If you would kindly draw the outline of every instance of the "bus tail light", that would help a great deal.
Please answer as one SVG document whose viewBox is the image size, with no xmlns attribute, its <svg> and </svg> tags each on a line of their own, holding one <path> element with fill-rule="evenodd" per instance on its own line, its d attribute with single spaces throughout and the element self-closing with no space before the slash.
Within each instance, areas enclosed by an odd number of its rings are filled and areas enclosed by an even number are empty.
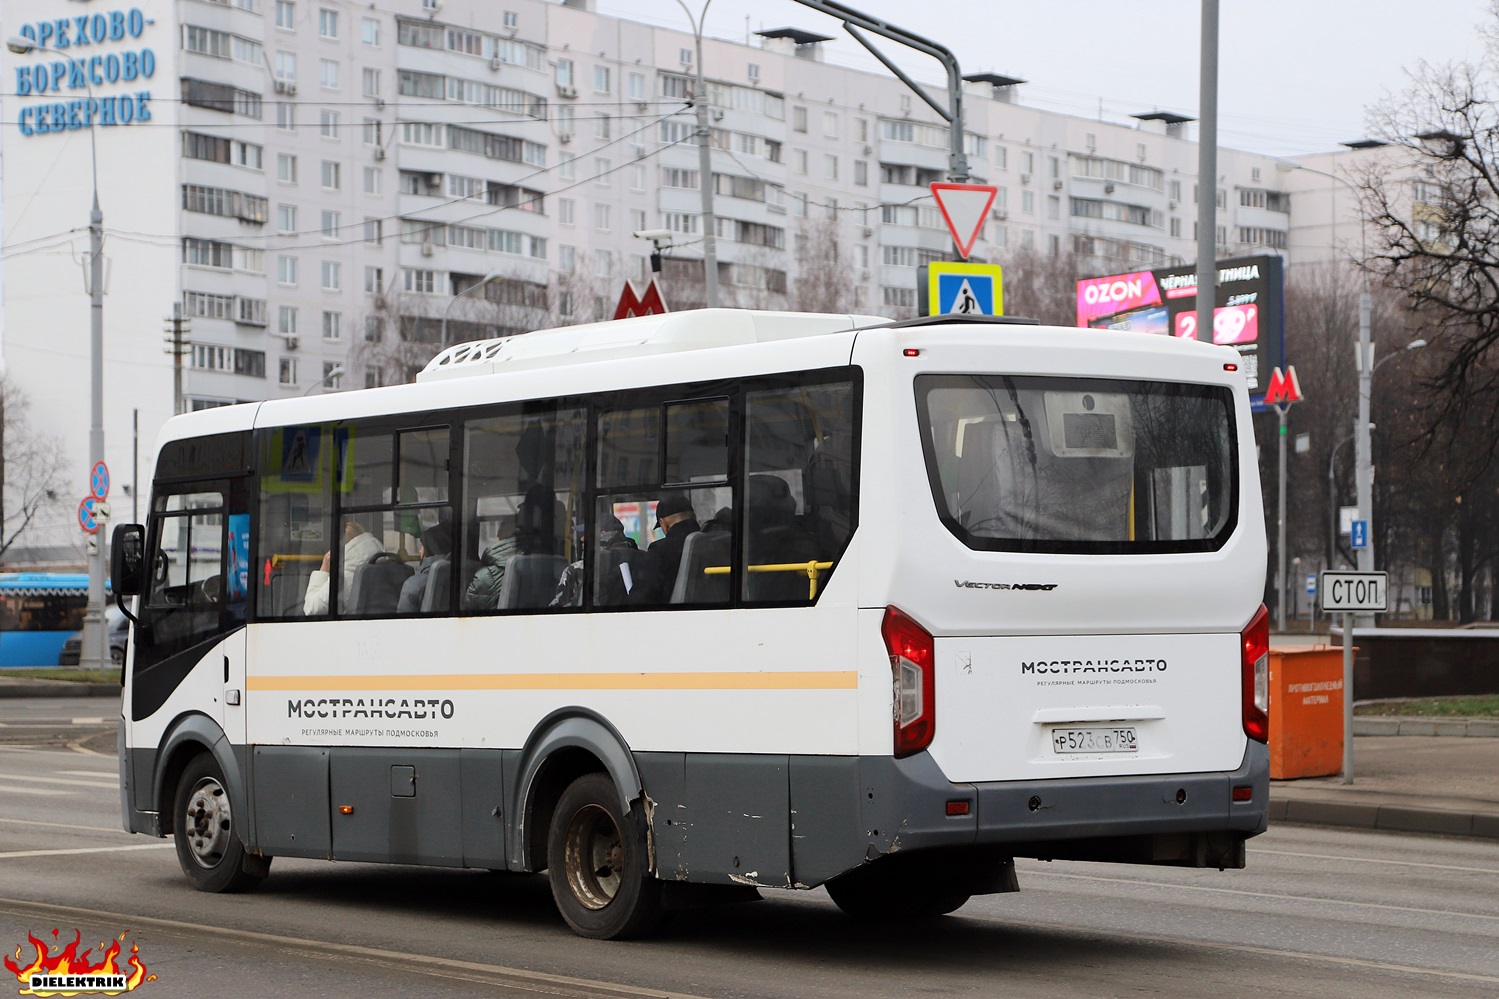
<svg viewBox="0 0 1499 999">
<path fill-rule="evenodd" d="M 1242 721 L 1245 734 L 1251 739 L 1263 743 L 1268 742 L 1269 726 L 1268 710 L 1269 690 L 1268 668 L 1269 660 L 1269 614 L 1263 603 L 1241 635 Z"/>
<path fill-rule="evenodd" d="M 888 605 L 882 623 L 882 636 L 891 662 L 894 700 L 894 754 L 898 759 L 919 752 L 929 746 L 935 733 L 934 640 L 927 631 L 895 607 Z"/>
</svg>

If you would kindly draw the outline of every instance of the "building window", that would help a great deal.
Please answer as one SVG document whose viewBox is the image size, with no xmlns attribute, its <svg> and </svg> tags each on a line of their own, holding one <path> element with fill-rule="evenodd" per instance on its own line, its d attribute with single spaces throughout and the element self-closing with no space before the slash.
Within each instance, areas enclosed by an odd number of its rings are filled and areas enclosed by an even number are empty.
<svg viewBox="0 0 1499 999">
<path fill-rule="evenodd" d="M 558 166 L 558 174 L 560 180 L 571 181 L 575 180 L 575 158 L 572 154 L 560 154 Z"/>
<path fill-rule="evenodd" d="M 337 139 L 338 135 L 339 112 L 325 108 L 320 110 L 320 124 L 319 128 L 320 134 L 324 137 Z"/>
<path fill-rule="evenodd" d="M 595 119 L 595 137 L 600 140 L 609 140 L 611 137 L 611 121 L 610 116 L 606 113 L 599 113 Z"/>
<path fill-rule="evenodd" d="M 322 382 L 332 389 L 340 388 L 343 373 L 340 365 L 336 362 L 325 361 L 322 365 Z"/>
<path fill-rule="evenodd" d="M 831 180 L 837 180 L 838 176 L 838 157 L 833 154 L 825 154 L 825 178 Z"/>
<path fill-rule="evenodd" d="M 612 161 L 607 158 L 595 158 L 594 163 L 594 167 L 595 181 L 598 186 L 605 187 L 611 186 Z"/>
<path fill-rule="evenodd" d="M 559 87 L 572 87 L 574 83 L 574 65 L 572 60 L 567 58 L 560 58 L 556 60 L 554 74 L 555 84 Z"/>
<path fill-rule="evenodd" d="M 383 222 L 381 218 L 375 217 L 365 217 L 364 222 L 364 241 L 368 243 L 377 244 L 381 243 L 383 238 Z"/>
<path fill-rule="evenodd" d="M 806 175 L 808 172 L 808 154 L 806 150 L 798 149 L 793 150 L 793 171 L 799 175 Z"/>
<path fill-rule="evenodd" d="M 646 100 L 644 73 L 630 72 L 627 78 L 627 86 L 628 96 L 631 100 L 642 101 Z"/>
<path fill-rule="evenodd" d="M 557 202 L 558 206 L 558 221 L 560 225 L 571 226 L 575 224 L 575 201 L 570 198 L 559 198 Z"/>
<path fill-rule="evenodd" d="M 612 206 L 607 203 L 596 203 L 594 207 L 594 227 L 600 231 L 609 231 L 611 228 L 611 222 L 612 218 L 611 213 Z"/>
<path fill-rule="evenodd" d="M 341 287 L 341 264 L 334 261 L 322 261 L 321 266 L 321 288 L 325 291 L 339 291 Z"/>
<path fill-rule="evenodd" d="M 295 5 L 293 0 L 275 0 L 275 26 L 280 29 L 289 30 L 295 30 Z"/>
<path fill-rule="evenodd" d="M 361 23 L 361 39 L 364 45 L 374 47 L 380 47 L 380 22 L 377 18 L 363 17 Z"/>
<path fill-rule="evenodd" d="M 825 138 L 832 139 L 838 138 L 839 130 L 839 118 L 836 112 L 828 111 L 824 113 L 824 129 L 823 133 Z"/>
<path fill-rule="evenodd" d="M 576 268 L 576 249 L 573 245 L 559 244 L 559 253 L 558 262 L 559 270 L 566 274 L 571 274 Z"/>
<path fill-rule="evenodd" d="M 278 102 L 276 106 L 277 110 L 277 128 L 282 131 L 295 132 L 296 126 L 295 105 L 284 102 Z"/>
<path fill-rule="evenodd" d="M 403 269 L 403 289 L 408 292 L 430 294 L 436 293 L 436 272 L 432 270 L 416 269 Z"/>
<path fill-rule="evenodd" d="M 285 335 L 296 335 L 298 331 L 298 310 L 296 306 L 282 305 L 278 309 L 278 333 Z"/>
<path fill-rule="evenodd" d="M 373 97 L 378 97 L 380 93 L 380 69 L 366 67 L 362 69 L 362 92 L 364 96 Z"/>
<path fill-rule="evenodd" d="M 380 195 L 382 185 L 382 173 L 378 167 L 364 167 L 363 171 L 364 185 L 363 189 L 365 194 Z"/>
<path fill-rule="evenodd" d="M 804 133 L 808 131 L 807 116 L 807 108 L 803 106 L 793 106 L 793 131 Z"/>
<path fill-rule="evenodd" d="M 284 286 L 296 286 L 298 282 L 298 257 L 282 255 L 278 257 L 277 271 L 278 283 Z"/>
<path fill-rule="evenodd" d="M 510 30 L 514 30 L 518 29 L 518 12 L 508 10 L 503 12 L 503 27 Z"/>
<path fill-rule="evenodd" d="M 868 162 L 863 160 L 855 160 L 853 166 L 853 181 L 856 186 L 868 186 Z"/>
<path fill-rule="evenodd" d="M 603 66 L 596 66 L 594 73 L 594 92 L 602 94 L 609 94 L 611 91 L 611 71 L 609 67 Z"/>
<path fill-rule="evenodd" d="M 362 124 L 362 140 L 365 145 L 376 146 L 383 146 L 383 123 L 380 119 L 365 117 Z"/>
<path fill-rule="evenodd" d="M 340 340 L 342 335 L 341 321 L 342 315 L 340 311 L 324 310 L 322 314 L 322 335 L 325 340 L 335 341 Z"/>
<path fill-rule="evenodd" d="M 321 185 L 325 190 L 336 191 L 341 188 L 341 166 L 339 162 L 323 160 L 321 164 Z"/>
<path fill-rule="evenodd" d="M 323 238 L 328 240 L 337 239 L 340 226 L 340 211 L 324 210 L 321 213 L 321 231 Z"/>
<path fill-rule="evenodd" d="M 319 8 L 319 35 L 324 38 L 331 39 L 338 39 L 338 15 L 337 11 Z"/>
<path fill-rule="evenodd" d="M 320 83 L 322 87 L 335 90 L 339 88 L 339 63 L 334 60 L 322 59 L 320 63 Z"/>
<path fill-rule="evenodd" d="M 284 234 L 294 233 L 297 228 L 297 206 L 281 204 L 277 208 L 277 228 L 279 233 Z"/>
<path fill-rule="evenodd" d="M 286 386 L 295 386 L 297 382 L 297 358 L 283 357 L 279 361 L 279 384 Z"/>
<path fill-rule="evenodd" d="M 383 293 L 383 271 L 381 267 L 366 266 L 364 270 L 365 274 L 364 290 L 368 293 L 377 294 Z"/>
<path fill-rule="evenodd" d="M 276 51 L 274 62 L 274 75 L 277 80 L 289 82 L 293 82 L 297 79 L 296 66 L 296 55 L 290 52 L 282 51 Z"/>
<path fill-rule="evenodd" d="M 377 316 L 366 316 L 364 322 L 364 338 L 366 342 L 378 343 L 383 341 L 384 323 L 383 317 Z"/>
</svg>

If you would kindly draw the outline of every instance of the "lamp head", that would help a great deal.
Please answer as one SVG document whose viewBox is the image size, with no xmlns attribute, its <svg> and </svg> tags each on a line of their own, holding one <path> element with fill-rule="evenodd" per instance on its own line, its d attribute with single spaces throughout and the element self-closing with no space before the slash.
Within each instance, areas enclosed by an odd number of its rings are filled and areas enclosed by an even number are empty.
<svg viewBox="0 0 1499 999">
<path fill-rule="evenodd" d="M 39 46 L 31 39 L 20 35 L 12 35 L 7 38 L 5 43 L 8 50 L 13 53 L 19 55 L 29 54 Z"/>
<path fill-rule="evenodd" d="M 1289 159 L 1277 159 L 1275 162 L 1275 167 L 1277 171 L 1287 173 L 1304 168 L 1302 164 Z"/>
</svg>

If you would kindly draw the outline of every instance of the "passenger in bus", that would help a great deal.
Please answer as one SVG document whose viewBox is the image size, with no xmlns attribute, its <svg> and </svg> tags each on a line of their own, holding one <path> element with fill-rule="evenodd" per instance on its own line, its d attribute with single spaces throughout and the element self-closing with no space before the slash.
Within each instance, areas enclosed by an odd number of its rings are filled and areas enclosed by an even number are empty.
<svg viewBox="0 0 1499 999">
<path fill-rule="evenodd" d="M 710 520 L 703 524 L 702 529 L 705 533 L 732 533 L 734 525 L 734 516 L 732 508 L 726 506 L 718 509 Z"/>
<path fill-rule="evenodd" d="M 422 531 L 419 545 L 420 561 L 413 575 L 403 583 L 397 602 L 397 613 L 406 614 L 419 613 L 433 569 L 439 563 L 448 561 L 451 555 L 453 531 L 451 523 L 441 520 Z"/>
<path fill-rule="evenodd" d="M 549 486 L 539 483 L 530 488 L 517 509 L 514 535 L 497 539 L 480 554 L 481 565 L 466 589 L 462 606 L 467 610 L 493 609 L 498 606 L 507 564 L 516 554 L 549 554 L 554 544 L 555 494 Z"/>
<path fill-rule="evenodd" d="M 664 604 L 670 599 L 687 538 L 701 529 L 697 520 L 690 497 L 684 493 L 668 493 L 659 500 L 656 507 L 656 529 L 663 531 L 665 536 L 651 544 L 646 550 L 638 580 L 630 593 L 631 602 L 643 604 Z"/>
<path fill-rule="evenodd" d="M 368 532 L 356 521 L 351 519 L 345 522 L 340 599 L 340 611 L 346 609 L 347 597 L 352 587 L 356 571 L 385 549 L 380 541 Z M 320 568 L 310 574 L 307 590 L 304 599 L 304 614 L 308 616 L 319 616 L 328 613 L 331 560 L 331 551 L 325 553 Z"/>
<path fill-rule="evenodd" d="M 568 565 L 559 581 L 557 592 L 549 606 L 555 607 L 570 607 L 581 606 L 582 598 L 584 560 L 587 556 L 586 547 L 580 547 L 578 559 Z M 601 520 L 599 538 L 599 552 L 606 553 L 612 551 L 637 551 L 639 546 L 625 532 L 624 526 L 618 518 L 611 515 Z M 621 559 L 617 561 L 602 560 L 600 565 L 611 565 L 615 571 L 609 577 L 601 581 L 599 603 L 604 604 L 624 603 L 625 586 L 617 567 L 626 560 Z"/>
</svg>

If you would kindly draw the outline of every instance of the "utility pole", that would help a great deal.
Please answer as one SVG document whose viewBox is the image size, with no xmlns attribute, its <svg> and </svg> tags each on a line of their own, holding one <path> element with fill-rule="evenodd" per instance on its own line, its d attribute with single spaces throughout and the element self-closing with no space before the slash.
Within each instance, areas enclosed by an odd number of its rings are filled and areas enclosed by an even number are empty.
<svg viewBox="0 0 1499 999">
<path fill-rule="evenodd" d="M 181 303 L 174 303 L 171 317 L 166 320 L 165 335 L 165 353 L 173 357 L 174 395 L 173 414 L 177 415 L 183 413 L 183 360 L 189 347 L 190 320 L 182 316 Z"/>
</svg>

